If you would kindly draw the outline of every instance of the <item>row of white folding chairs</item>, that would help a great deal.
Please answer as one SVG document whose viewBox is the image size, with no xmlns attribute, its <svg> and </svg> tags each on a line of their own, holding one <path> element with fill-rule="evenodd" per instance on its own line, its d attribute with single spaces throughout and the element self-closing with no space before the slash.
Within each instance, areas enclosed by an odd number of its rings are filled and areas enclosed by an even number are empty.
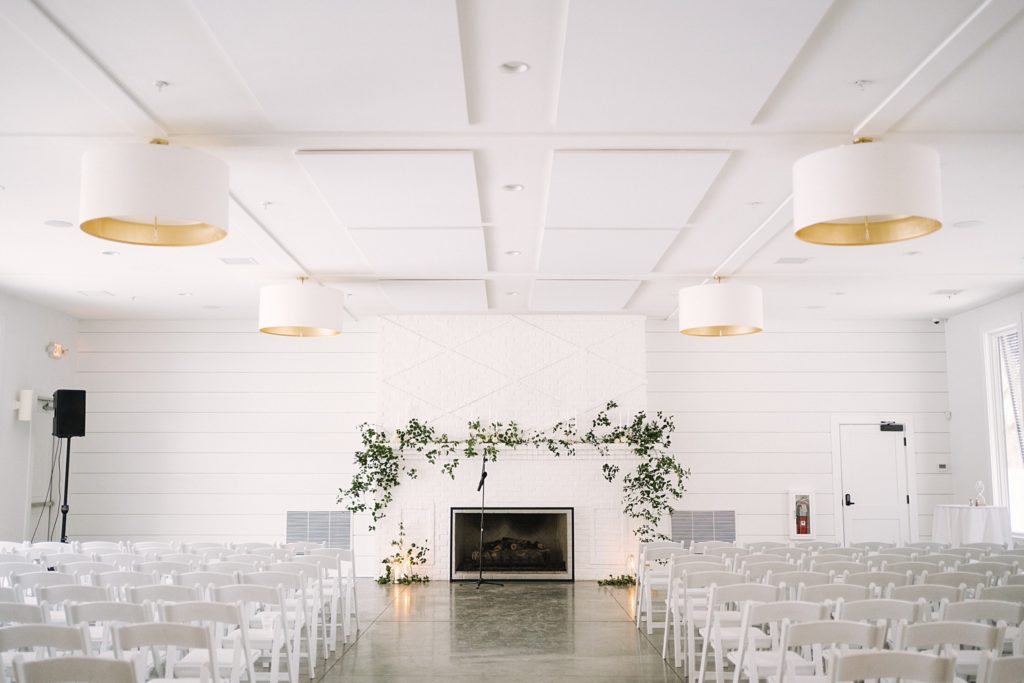
<svg viewBox="0 0 1024 683">
<path fill-rule="evenodd" d="M 758 576 L 752 576 L 750 572 L 734 572 L 714 557 L 676 556 L 669 565 L 664 606 L 664 634 L 663 649 L 667 649 L 670 627 L 674 626 L 677 657 L 679 652 L 679 629 L 685 619 L 680 607 L 687 592 L 699 598 L 707 586 L 685 587 L 685 576 L 701 577 L 705 584 L 717 576 L 734 583 L 755 581 L 776 587 L 784 598 L 819 602 L 852 601 L 885 598 L 913 601 L 925 600 L 933 606 L 932 611 L 938 613 L 943 602 L 956 602 L 968 595 L 991 600 L 1005 600 L 1024 602 L 1024 586 L 986 587 L 980 582 L 969 583 L 983 577 L 967 574 L 966 583 L 949 582 L 951 585 L 912 584 L 907 577 L 899 574 L 867 573 L 845 575 L 845 583 L 834 583 L 835 576 L 822 573 L 799 571 L 766 572 Z M 653 632 L 652 609 L 646 613 L 648 634 Z M 690 623 L 690 631 L 687 635 L 688 641 L 693 642 L 694 634 Z"/>
<path fill-rule="evenodd" d="M 764 583 L 748 583 L 742 575 L 726 572 L 704 571 L 685 576 L 680 582 L 679 601 L 670 607 L 674 623 L 673 644 L 676 666 L 686 665 L 688 678 L 697 669 L 699 681 L 704 679 L 709 648 L 715 656 L 716 678 L 721 681 L 724 650 L 734 646 L 740 653 L 724 658 L 735 666 L 741 661 L 745 640 L 750 639 L 749 647 L 755 650 L 766 643 L 779 651 L 779 624 L 783 620 L 824 622 L 832 619 L 873 622 L 880 629 L 877 644 L 862 647 L 880 647 L 896 642 L 902 647 L 921 644 L 906 633 L 907 626 L 935 622 L 926 600 L 861 599 L 846 603 L 843 598 L 819 600 L 808 594 L 802 600 L 786 601 L 784 588 Z M 999 628 L 989 629 L 989 650 L 1002 655 L 1008 622 L 1014 633 L 1006 642 L 1011 653 L 1022 655 L 1020 623 L 1024 618 L 1024 608 L 1019 601 L 985 600 L 946 604 L 940 619 L 975 622 L 998 622 Z M 754 681 L 762 672 L 758 667 L 769 664 L 765 656 L 759 655 L 739 668 Z M 755 614 L 764 618 L 738 624 L 740 612 L 732 606 L 746 603 L 757 605 Z M 699 637 L 703 641 L 699 670 L 694 667 L 695 644 Z M 976 673 L 977 658 L 962 665 L 972 673 Z M 662 656 L 667 656 L 669 630 L 667 625 Z M 983 629 L 979 626 L 967 626 L 965 630 L 976 632 Z M 803 664 L 801 674 L 816 673 Z M 776 629 L 765 632 L 757 630 L 767 625 Z M 978 646 L 973 641 L 962 641 L 964 645 Z M 822 675 L 819 660 L 816 674 Z M 686 649 L 682 649 L 684 628 Z M 759 603 L 767 603 L 773 607 L 762 607 Z M 939 632 L 950 627 L 935 627 Z"/>
<path fill-rule="evenodd" d="M 8 664 L 18 650 L 22 658 L 35 659 L 54 656 L 56 651 L 122 657 L 127 650 L 174 645 L 188 650 L 201 649 L 206 653 L 190 652 L 183 657 L 176 657 L 173 649 L 164 657 L 148 659 L 146 669 L 166 669 L 161 675 L 173 677 L 175 668 L 196 669 L 200 664 L 217 673 L 215 681 L 227 676 L 235 683 L 243 676 L 248 681 L 255 680 L 255 662 L 262 657 L 267 661 L 271 680 L 280 681 L 280 663 L 283 658 L 288 681 L 297 683 L 304 612 L 293 607 L 283 587 L 254 584 L 229 586 L 216 589 L 215 601 L 166 602 L 139 604 L 115 602 L 67 603 L 66 626 L 29 622 L 0 628 L 0 651 Z M 143 643 L 134 638 L 127 638 L 125 633 L 148 634 L 148 638 L 164 638 L 183 624 L 200 625 L 208 630 L 208 641 L 194 638 L 189 642 L 153 640 Z M 310 678 L 315 676 L 313 654 L 306 649 Z M 140 669 L 143 681 L 148 679 L 147 671 Z M 133 627 L 123 632 L 126 624 Z"/>
<path fill-rule="evenodd" d="M 193 606 L 237 602 L 264 609 L 260 616 L 263 625 L 252 637 L 257 647 L 265 649 L 276 643 L 270 651 L 284 656 L 291 670 L 297 670 L 299 653 L 304 651 L 311 678 L 314 674 L 319 642 L 325 634 L 318 618 L 314 595 L 310 594 L 302 577 L 280 572 L 265 572 L 242 576 L 242 582 L 206 587 L 156 584 L 128 589 L 128 601 L 106 600 L 101 588 L 85 586 L 58 586 L 41 589 L 39 605 L 0 602 L 0 624 L 7 624 L 0 631 L 15 626 L 78 626 L 84 621 L 93 625 L 92 637 L 97 647 L 109 649 L 109 627 L 111 623 L 132 623 L 157 620 L 167 621 L 165 610 L 180 604 Z M 97 622 L 109 622 L 97 629 Z M 272 671 L 277 672 L 276 663 L 272 662 Z M 254 614 L 257 610 L 249 609 L 246 614 Z M 280 624 L 272 621 L 281 618 Z"/>
<path fill-rule="evenodd" d="M 359 628 L 355 586 L 354 564 L 351 550 L 318 547 L 310 549 L 308 554 L 299 555 L 246 554 L 230 556 L 229 559 L 198 563 L 167 561 L 146 561 L 125 565 L 114 562 L 75 562 L 57 565 L 73 578 L 47 571 L 43 565 L 25 562 L 0 564 L 0 587 L 47 585 L 78 582 L 93 585 L 115 586 L 123 588 L 128 585 L 144 585 L 160 581 L 172 583 L 174 575 L 198 574 L 197 570 L 212 573 L 252 572 L 284 562 L 318 565 L 323 571 L 324 593 L 330 613 L 331 649 L 334 649 L 340 615 L 343 635 L 346 640 Z M 143 574 L 156 579 L 144 578 L 133 574 Z"/>
<path fill-rule="evenodd" d="M 799 548 L 775 548 L 753 553 L 723 543 L 705 548 L 702 559 L 720 558 L 728 568 L 747 572 L 757 579 L 769 572 L 797 571 L 803 568 L 840 577 L 870 572 L 883 572 L 905 574 L 912 582 L 923 583 L 928 582 L 928 576 L 947 572 L 981 575 L 980 580 L 964 579 L 967 585 L 981 584 L 985 586 L 1024 582 L 1024 578 L 1019 578 L 1024 557 L 1013 555 L 997 556 L 993 555 L 982 561 L 969 560 L 967 554 L 936 557 L 934 562 L 908 560 L 898 555 L 867 555 L 865 561 L 857 561 L 836 552 L 835 548 L 822 548 L 814 552 Z M 638 628 L 643 617 L 647 618 L 649 633 L 655 603 L 651 595 L 657 588 L 666 586 L 667 572 L 664 565 L 672 556 L 694 556 L 691 552 L 673 543 L 655 543 L 640 548 L 641 561 L 637 568 L 638 586 L 634 607 Z M 937 580 L 941 583 L 952 583 L 958 577 L 952 576 Z M 979 555 L 984 551 L 980 549 L 967 549 Z"/>
<path fill-rule="evenodd" d="M 50 555 L 66 553 L 84 553 L 82 554 L 128 552 L 147 555 L 153 553 L 193 553 L 210 550 L 233 553 L 246 552 L 259 549 L 282 549 L 301 554 L 319 548 L 327 547 L 325 543 L 307 542 L 276 543 L 258 542 L 228 542 L 222 543 L 208 542 L 148 541 L 112 541 L 33 542 L 18 543 L 14 542 L 0 542 L 0 554 L 11 554 L 34 558 Z"/>
</svg>

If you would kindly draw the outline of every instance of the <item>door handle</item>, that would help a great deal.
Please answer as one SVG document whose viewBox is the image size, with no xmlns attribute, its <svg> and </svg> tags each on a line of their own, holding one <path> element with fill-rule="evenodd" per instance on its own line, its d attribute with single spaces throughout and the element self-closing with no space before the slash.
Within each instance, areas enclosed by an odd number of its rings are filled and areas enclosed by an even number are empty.
<svg viewBox="0 0 1024 683">
<path fill-rule="evenodd" d="M 846 506 L 850 506 L 856 504 L 851 500 L 851 496 L 849 493 L 845 494 L 845 504 Z"/>
</svg>

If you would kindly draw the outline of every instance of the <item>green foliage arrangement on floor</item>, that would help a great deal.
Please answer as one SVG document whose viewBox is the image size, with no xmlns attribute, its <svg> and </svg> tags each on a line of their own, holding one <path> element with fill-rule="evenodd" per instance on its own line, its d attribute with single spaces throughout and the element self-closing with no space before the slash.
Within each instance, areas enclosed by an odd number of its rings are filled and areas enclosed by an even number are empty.
<svg viewBox="0 0 1024 683">
<path fill-rule="evenodd" d="M 620 575 L 618 576 L 610 576 L 606 579 L 598 580 L 598 586 L 615 587 L 627 587 L 636 586 L 636 578 L 632 575 Z"/>
<path fill-rule="evenodd" d="M 399 537 L 391 541 L 391 545 L 397 549 L 395 553 L 382 560 L 386 572 L 375 580 L 381 585 L 395 583 L 406 585 L 410 585 L 414 583 L 427 583 L 431 579 L 427 576 L 413 573 L 412 568 L 426 563 L 429 549 L 425 540 L 423 544 L 411 543 L 406 548 L 404 523 L 399 523 Z M 400 576 L 396 579 L 397 567 L 401 567 Z"/>
<path fill-rule="evenodd" d="M 621 476 L 623 513 L 635 521 L 634 533 L 643 541 L 667 538 L 656 530 L 660 521 L 671 512 L 671 504 L 685 492 L 684 482 L 690 473 L 668 451 L 674 426 L 673 419 L 658 412 L 651 418 L 642 410 L 625 423 L 613 427 L 608 413 L 619 406 L 610 400 L 593 420 L 588 430 L 581 434 L 574 419 L 559 422 L 546 431 L 527 431 L 515 422 L 482 424 L 479 419 L 467 423 L 468 437 L 456 439 L 415 418 L 392 434 L 368 424 L 361 425 L 362 449 L 355 454 L 357 469 L 348 488 L 339 489 L 338 502 L 354 513 L 371 510 L 374 524 L 384 518 L 393 498 L 393 490 L 406 478 L 415 479 L 418 471 L 408 465 L 404 454 L 410 451 L 422 455 L 430 465 L 439 465 L 444 473 L 454 479 L 456 470 L 464 459 L 483 457 L 492 462 L 497 460 L 499 451 L 527 447 L 546 450 L 556 457 L 574 457 L 577 447 L 592 447 L 603 457 L 620 448 L 630 451 L 639 459 L 636 467 Z M 602 464 L 603 477 L 610 483 L 619 478 L 621 466 L 606 462 Z"/>
</svg>

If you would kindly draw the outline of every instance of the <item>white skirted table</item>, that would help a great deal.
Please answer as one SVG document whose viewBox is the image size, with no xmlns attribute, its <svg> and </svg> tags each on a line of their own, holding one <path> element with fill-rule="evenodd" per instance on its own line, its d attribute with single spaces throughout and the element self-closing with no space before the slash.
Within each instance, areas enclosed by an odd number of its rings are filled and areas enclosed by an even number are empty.
<svg viewBox="0 0 1024 683">
<path fill-rule="evenodd" d="M 999 506 L 935 505 L 932 534 L 932 542 L 961 546 L 965 544 L 982 542 L 1002 544 L 1010 547 L 1012 540 L 1009 511 L 1007 507 Z"/>
</svg>

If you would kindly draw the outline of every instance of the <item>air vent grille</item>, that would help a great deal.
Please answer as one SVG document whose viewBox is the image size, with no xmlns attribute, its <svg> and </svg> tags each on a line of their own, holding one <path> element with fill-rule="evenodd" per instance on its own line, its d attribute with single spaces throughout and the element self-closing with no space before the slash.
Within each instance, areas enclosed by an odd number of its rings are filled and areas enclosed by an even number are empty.
<svg viewBox="0 0 1024 683">
<path fill-rule="evenodd" d="M 348 511 L 288 511 L 286 536 L 289 543 L 301 541 L 323 543 L 329 547 L 351 549 L 352 523 L 352 513 Z"/>
<path fill-rule="evenodd" d="M 714 511 L 688 511 L 676 510 L 671 513 L 671 538 L 673 542 L 685 541 L 688 548 L 693 542 L 714 541 L 736 542 L 736 534 L 735 511 L 730 510 Z"/>
</svg>

